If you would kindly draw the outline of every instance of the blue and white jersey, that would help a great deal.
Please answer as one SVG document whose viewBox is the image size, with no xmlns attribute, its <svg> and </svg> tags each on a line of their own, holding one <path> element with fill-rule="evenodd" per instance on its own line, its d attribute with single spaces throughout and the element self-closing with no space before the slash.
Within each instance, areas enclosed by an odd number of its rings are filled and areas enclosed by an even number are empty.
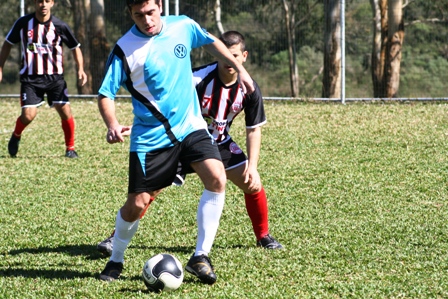
<svg viewBox="0 0 448 299">
<path fill-rule="evenodd" d="M 130 152 L 150 152 L 169 147 L 182 140 L 191 133 L 198 130 L 208 128 L 202 117 L 199 102 L 192 79 L 190 53 L 193 49 L 214 42 L 213 38 L 194 21 L 186 16 L 167 16 L 161 18 L 163 23 L 161 32 L 157 35 L 152 37 L 147 36 L 140 32 L 135 25 L 118 41 L 109 57 L 106 67 L 105 75 L 98 94 L 114 99 L 121 85 L 129 91 L 132 97 L 134 120 L 131 136 Z"/>
</svg>

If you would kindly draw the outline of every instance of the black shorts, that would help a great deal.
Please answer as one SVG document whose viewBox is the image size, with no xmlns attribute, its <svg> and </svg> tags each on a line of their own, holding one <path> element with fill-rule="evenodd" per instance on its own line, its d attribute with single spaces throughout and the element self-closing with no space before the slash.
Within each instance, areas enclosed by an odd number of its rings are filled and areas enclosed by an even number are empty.
<svg viewBox="0 0 448 299">
<path fill-rule="evenodd" d="M 47 100 L 50 107 L 53 107 L 54 104 L 65 104 L 69 102 L 68 95 L 67 85 L 64 77 L 59 75 L 45 76 L 35 76 L 31 80 L 22 81 L 21 85 L 20 96 L 21 108 L 34 107 L 41 106 L 44 102 L 44 95 L 47 94 Z"/>
<path fill-rule="evenodd" d="M 218 145 L 219 152 L 226 171 L 230 170 L 245 164 L 247 161 L 247 157 L 241 148 L 237 145 L 238 144 L 231 139 L 226 142 L 222 144 Z M 173 184 L 177 186 L 181 186 L 185 181 L 186 176 L 187 172 L 182 168 L 182 164 L 179 162 L 177 173 L 175 178 Z"/>
<path fill-rule="evenodd" d="M 218 145 L 218 146 L 222 161 L 224 165 L 225 170 L 229 170 L 237 167 L 241 165 L 246 163 L 247 159 L 247 157 L 244 152 L 238 145 L 238 144 L 231 139 L 226 142 L 222 144 Z"/>
<path fill-rule="evenodd" d="M 221 160 L 218 148 L 216 143 L 206 130 L 202 130 L 191 133 L 183 141 L 172 147 L 155 152 L 142 153 L 130 152 L 128 193 L 137 193 L 155 191 L 166 187 L 172 184 L 178 171 L 178 166 L 181 162 L 183 173 L 190 173 L 194 171 L 189 164 L 209 159 L 214 159 Z"/>
</svg>

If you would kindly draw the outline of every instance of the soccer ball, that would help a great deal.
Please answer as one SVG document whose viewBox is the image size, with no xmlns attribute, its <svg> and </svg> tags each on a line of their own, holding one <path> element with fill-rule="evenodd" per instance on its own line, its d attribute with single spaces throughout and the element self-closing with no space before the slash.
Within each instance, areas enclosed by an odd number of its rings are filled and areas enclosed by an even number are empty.
<svg viewBox="0 0 448 299">
<path fill-rule="evenodd" d="M 179 288 L 183 280 L 183 270 L 182 265 L 178 259 L 172 255 L 168 254 L 157 254 L 145 262 L 143 269 L 142 277 L 145 284 L 149 290 L 154 292 L 167 291 L 173 291 Z"/>
</svg>

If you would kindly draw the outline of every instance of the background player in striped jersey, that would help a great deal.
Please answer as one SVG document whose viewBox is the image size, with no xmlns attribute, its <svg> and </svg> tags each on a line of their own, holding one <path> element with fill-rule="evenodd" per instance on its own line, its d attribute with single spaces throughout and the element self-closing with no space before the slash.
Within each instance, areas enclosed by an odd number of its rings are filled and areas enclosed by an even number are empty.
<svg viewBox="0 0 448 299">
<path fill-rule="evenodd" d="M 36 12 L 22 17 L 17 20 L 8 34 L 0 52 L 0 82 L 2 81 L 3 67 L 13 45 L 21 42 L 22 58 L 20 73 L 21 88 L 20 93 L 21 115 L 17 118 L 14 131 L 8 144 L 8 151 L 12 158 L 17 154 L 23 130 L 33 121 L 37 114 L 37 108 L 43 104 L 45 94 L 47 94 L 48 104 L 56 109 L 61 119 L 61 123 L 65 138 L 66 150 L 65 156 L 69 158 L 77 158 L 78 156 L 75 150 L 75 124 L 69 103 L 67 87 L 63 74 L 63 43 L 71 49 L 77 66 L 77 76 L 79 84 L 84 85 L 87 81 L 87 76 L 84 71 L 83 62 L 83 56 L 78 42 L 68 25 L 51 14 L 51 10 L 54 4 L 54 0 L 34 0 Z"/>
<path fill-rule="evenodd" d="M 207 121 L 209 131 L 217 142 L 220 153 L 226 172 L 227 178 L 240 188 L 244 193 L 246 208 L 250 218 L 257 241 L 257 245 L 269 249 L 282 249 L 282 245 L 269 234 L 268 212 L 267 199 L 257 168 L 261 143 L 261 126 L 266 123 L 266 119 L 261 92 L 258 86 L 254 81 L 255 92 L 248 94 L 244 93 L 238 81 L 238 73 L 224 61 L 219 61 L 193 69 L 193 77 L 202 110 L 202 115 Z M 236 31 L 228 31 L 221 35 L 220 39 L 228 48 L 238 62 L 244 63 L 248 56 L 243 35 Z M 234 142 L 229 134 L 230 126 L 237 115 L 243 111 L 245 112 L 247 157 L 238 145 Z M 98 251 L 105 255 L 111 255 L 114 233 L 110 237 L 101 242 L 97 246 Z M 181 176 L 177 178 L 176 185 L 182 184 L 185 175 L 180 172 Z"/>
<path fill-rule="evenodd" d="M 244 92 L 238 80 L 238 74 L 227 62 L 217 59 L 219 61 L 193 69 L 193 76 L 202 110 L 202 115 L 207 122 L 209 131 L 217 142 L 228 179 L 241 189 L 244 193 L 246 208 L 252 223 L 258 246 L 270 249 L 279 249 L 283 246 L 273 238 L 269 233 L 267 198 L 257 169 L 261 144 L 261 126 L 266 123 L 266 118 L 261 91 L 258 85 L 254 82 L 255 91 L 250 94 Z M 220 36 L 220 40 L 224 43 L 236 59 L 241 65 L 246 61 L 248 54 L 246 48 L 244 36 L 236 31 L 227 31 Z M 245 114 L 246 136 L 246 145 L 247 157 L 239 146 L 232 139 L 229 132 L 234 119 L 243 110 Z"/>
</svg>

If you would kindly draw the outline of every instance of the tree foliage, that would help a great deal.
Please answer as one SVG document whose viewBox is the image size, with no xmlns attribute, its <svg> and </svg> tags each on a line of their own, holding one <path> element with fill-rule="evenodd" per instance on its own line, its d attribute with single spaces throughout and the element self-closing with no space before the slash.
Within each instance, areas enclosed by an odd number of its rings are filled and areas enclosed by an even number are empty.
<svg viewBox="0 0 448 299">
<path fill-rule="evenodd" d="M 281 1 L 267 0 L 221 0 L 221 19 L 224 30 L 238 30 L 245 35 L 250 57 L 246 65 L 252 75 L 260 85 L 265 96 L 290 96 L 290 86 L 288 56 L 288 41 L 285 28 L 285 18 Z M 406 35 L 404 39 L 402 53 L 402 64 L 400 72 L 400 95 L 407 97 L 437 97 L 446 96 L 446 88 L 435 88 L 431 86 L 443 87 L 443 82 L 448 82 L 448 75 L 443 70 L 448 59 L 448 47 L 446 37 L 448 33 L 447 19 L 448 13 L 448 0 L 403 0 L 403 16 Z M 288 0 L 288 4 L 294 4 L 295 36 L 294 46 L 297 54 L 296 62 L 299 72 L 299 97 L 317 97 L 321 95 L 323 77 L 324 29 L 324 8 L 322 0 L 310 10 L 316 0 Z M 368 0 L 346 0 L 346 97 L 373 97 L 371 72 L 372 40 L 372 11 Z M 123 1 L 104 0 L 105 30 L 108 45 L 112 46 L 116 41 L 132 24 Z M 179 1 L 181 14 L 189 15 L 214 35 L 219 34 L 215 19 L 215 0 L 198 0 L 194 1 Z M 20 13 L 20 2 L 16 0 L 2 0 L 0 6 L 4 13 L 0 21 L 0 42 L 3 42 L 7 33 Z M 7 84 L 18 84 L 19 50 L 16 46 L 8 59 L 5 80 L 1 85 L 2 93 Z M 56 2 L 53 13 L 68 23 L 73 29 L 76 12 L 73 5 L 77 0 L 62 0 Z M 198 49 L 193 54 L 193 64 L 198 65 L 210 62 L 213 58 Z M 26 0 L 27 7 L 32 10 L 34 0 Z M 93 60 L 89 64 L 100 66 L 101 62 Z M 66 65 L 72 63 L 70 56 L 66 56 Z M 93 38 L 88 30 L 88 43 Z M 174 4 L 174 0 L 170 0 L 170 6 Z M 71 9 L 66 4 L 73 4 Z M 169 11 L 174 13 L 174 6 Z"/>
</svg>

